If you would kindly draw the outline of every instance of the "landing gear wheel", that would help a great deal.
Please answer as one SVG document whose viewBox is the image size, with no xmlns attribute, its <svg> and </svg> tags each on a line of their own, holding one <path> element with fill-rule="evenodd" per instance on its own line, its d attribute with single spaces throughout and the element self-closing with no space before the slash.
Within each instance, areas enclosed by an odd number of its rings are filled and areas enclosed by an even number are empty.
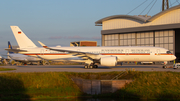
<svg viewBox="0 0 180 101">
<path fill-rule="evenodd" d="M 89 68 L 91 69 L 95 66 L 92 65 L 90 65 Z"/>
<path fill-rule="evenodd" d="M 30 64 L 31 65 L 33 65 L 32 61 Z"/>
<path fill-rule="evenodd" d="M 87 69 L 88 67 L 88 65 L 85 65 L 84 68 Z"/>
<path fill-rule="evenodd" d="M 166 69 L 168 67 L 164 65 L 163 68 Z"/>
<path fill-rule="evenodd" d="M 98 68 L 98 66 L 96 65 L 94 65 L 94 68 Z"/>
</svg>

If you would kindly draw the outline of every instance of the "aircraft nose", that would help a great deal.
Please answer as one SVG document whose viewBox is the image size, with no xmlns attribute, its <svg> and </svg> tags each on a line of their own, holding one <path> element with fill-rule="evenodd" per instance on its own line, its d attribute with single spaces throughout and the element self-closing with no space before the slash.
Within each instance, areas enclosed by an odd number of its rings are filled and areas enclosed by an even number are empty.
<svg viewBox="0 0 180 101">
<path fill-rule="evenodd" d="M 176 58 L 175 54 L 174 56 L 173 54 L 172 59 L 175 60 Z"/>
</svg>

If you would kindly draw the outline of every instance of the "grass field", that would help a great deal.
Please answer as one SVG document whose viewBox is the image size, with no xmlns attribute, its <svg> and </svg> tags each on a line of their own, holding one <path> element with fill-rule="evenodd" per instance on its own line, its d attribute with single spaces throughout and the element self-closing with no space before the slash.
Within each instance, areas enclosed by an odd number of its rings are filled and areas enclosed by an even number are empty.
<svg viewBox="0 0 180 101">
<path fill-rule="evenodd" d="M 172 100 L 176 99 L 180 99 L 180 74 L 175 72 L 140 72 L 132 71 L 127 74 L 121 77 L 120 79 L 131 79 L 135 81 L 133 82 L 122 89 L 117 91 L 114 93 L 106 94 L 102 94 L 93 96 L 85 94 L 79 90 L 79 89 L 73 81 L 72 83 L 71 77 L 77 77 L 87 79 L 106 79 L 106 80 L 110 79 L 116 75 L 121 72 L 115 72 L 93 73 L 79 73 L 59 72 L 55 72 L 35 73 L 0 73 L 0 100 L 11 99 L 25 99 L 29 100 L 33 99 L 37 99 L 42 98 L 40 99 L 55 98 L 71 98 L 75 97 L 77 101 L 80 100 L 79 97 L 87 97 L 89 96 L 97 98 L 115 98 L 119 99 L 126 98 L 147 99 L 168 99 Z"/>
<path fill-rule="evenodd" d="M 126 87 L 122 89 L 117 91 L 117 92 L 109 94 L 104 94 L 96 96 L 98 97 L 102 97 L 104 96 L 114 98 L 129 98 L 144 99 L 148 99 L 165 100 L 180 100 L 180 74 L 177 72 L 130 72 L 129 76 L 132 77 L 133 75 L 133 78 L 134 82 L 128 85 L 126 85 Z"/>
<path fill-rule="evenodd" d="M 17 69 L 5 68 L 0 67 L 0 71 L 7 71 L 11 70 L 15 70 Z"/>
</svg>

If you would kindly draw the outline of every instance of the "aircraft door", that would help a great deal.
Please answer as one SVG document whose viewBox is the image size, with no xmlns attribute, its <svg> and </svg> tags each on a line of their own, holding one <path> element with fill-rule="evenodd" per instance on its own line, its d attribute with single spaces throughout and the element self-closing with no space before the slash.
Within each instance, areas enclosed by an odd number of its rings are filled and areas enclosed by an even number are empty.
<svg viewBox="0 0 180 101">
<path fill-rule="evenodd" d="M 128 57 L 129 53 L 129 49 L 126 49 L 125 51 L 125 55 L 127 55 Z"/>
<path fill-rule="evenodd" d="M 156 52 L 156 57 L 157 55 L 156 60 L 159 61 L 161 60 L 161 56 L 160 49 L 157 49 Z"/>
<path fill-rule="evenodd" d="M 161 50 L 157 49 L 156 54 L 158 56 L 160 56 L 160 51 Z"/>
<path fill-rule="evenodd" d="M 40 52 L 40 56 L 44 56 L 44 49 L 41 49 Z"/>
</svg>

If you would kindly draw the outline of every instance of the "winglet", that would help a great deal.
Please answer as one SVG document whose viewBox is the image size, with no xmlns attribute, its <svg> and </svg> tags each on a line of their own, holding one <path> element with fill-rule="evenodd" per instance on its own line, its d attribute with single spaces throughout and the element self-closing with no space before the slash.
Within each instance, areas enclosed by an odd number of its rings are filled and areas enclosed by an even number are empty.
<svg viewBox="0 0 180 101">
<path fill-rule="evenodd" d="M 45 48 L 48 48 L 46 45 L 39 41 L 38 42 L 39 44 Z"/>
</svg>

